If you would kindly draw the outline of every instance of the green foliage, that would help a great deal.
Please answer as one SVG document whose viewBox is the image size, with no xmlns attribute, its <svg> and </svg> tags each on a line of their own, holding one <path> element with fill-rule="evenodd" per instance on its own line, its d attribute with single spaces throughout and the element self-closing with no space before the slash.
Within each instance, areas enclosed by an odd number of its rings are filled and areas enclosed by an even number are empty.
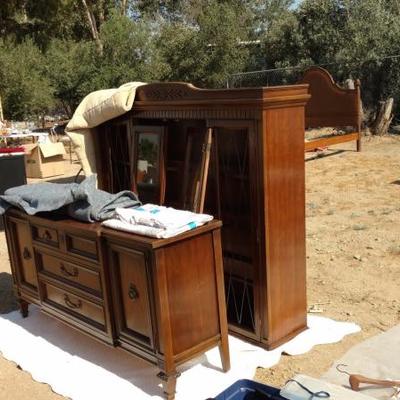
<svg viewBox="0 0 400 400">
<path fill-rule="evenodd" d="M 177 22 L 164 24 L 159 42 L 160 51 L 169 67 L 169 72 L 164 78 L 168 80 L 181 80 L 193 82 L 201 86 L 220 87 L 224 85 L 229 75 L 245 67 L 249 53 L 248 49 L 244 43 L 249 36 L 247 23 L 249 19 L 245 9 L 239 6 L 233 7 L 231 2 L 207 1 L 207 6 L 200 9 L 197 15 L 193 13 L 191 17 L 195 18 L 192 24 Z"/>
<path fill-rule="evenodd" d="M 8 43 L 0 42 L 0 92 L 2 96 L 4 110 L 6 119 L 21 119 L 37 117 L 46 113 L 53 104 L 52 88 L 48 79 L 45 74 L 44 65 L 44 57 L 37 47 L 29 40 L 17 46 Z"/>
<path fill-rule="evenodd" d="M 297 9 L 288 13 L 284 13 L 278 22 L 274 23 L 263 39 L 265 58 L 265 65 L 269 68 L 288 66 L 311 65 L 323 65 L 340 81 L 351 77 L 361 79 L 364 105 L 374 109 L 378 100 L 393 96 L 398 104 L 400 99 L 400 66 L 399 59 L 384 59 L 389 55 L 400 55 L 400 3 L 396 0 L 304 0 Z"/>
<path fill-rule="evenodd" d="M 153 32 L 152 21 L 144 20 L 138 21 L 134 21 L 125 16 L 114 13 L 110 19 L 101 26 L 100 37 L 103 43 L 103 55 L 97 57 L 96 64 L 98 67 L 96 75 L 93 78 L 93 86 L 97 88 L 112 87 L 117 87 L 124 83 L 131 81 L 150 81 L 158 79 L 165 74 L 168 67 L 162 59 L 160 54 L 157 50 L 156 43 L 156 36 Z"/>
<path fill-rule="evenodd" d="M 93 43 L 88 41 L 76 42 L 69 40 L 65 40 L 53 39 L 46 54 L 46 73 L 54 89 L 54 96 L 59 101 L 67 115 L 71 117 L 75 109 L 84 96 L 94 89 L 92 82 L 93 78 L 96 74 L 97 70 L 95 59 L 95 47 Z"/>
<path fill-rule="evenodd" d="M 10 39 L 17 43 L 30 39 L 43 50 L 46 49 L 50 42 L 53 38 L 74 39 L 82 39 L 90 37 L 86 31 L 84 21 L 79 13 L 78 1 L 73 0 L 9 0 L 0 2 L 0 32 L 2 37 Z"/>
<path fill-rule="evenodd" d="M 383 59 L 389 54 L 400 54 L 400 4 L 398 0 L 303 0 L 297 8 L 292 0 L 8 0 L 0 3 L 0 37 L 2 41 L 0 59 L 0 88 L 6 112 L 10 116 L 25 116 L 30 112 L 44 112 L 55 100 L 70 115 L 83 97 L 91 91 L 108 87 L 116 87 L 128 81 L 151 81 L 168 80 L 193 82 L 199 86 L 223 87 L 228 77 L 233 73 L 249 70 L 316 64 L 326 64 L 336 78 L 344 79 L 350 76 L 361 78 L 365 100 L 369 105 L 391 95 L 400 100 L 400 64 L 397 59 Z"/>
</svg>

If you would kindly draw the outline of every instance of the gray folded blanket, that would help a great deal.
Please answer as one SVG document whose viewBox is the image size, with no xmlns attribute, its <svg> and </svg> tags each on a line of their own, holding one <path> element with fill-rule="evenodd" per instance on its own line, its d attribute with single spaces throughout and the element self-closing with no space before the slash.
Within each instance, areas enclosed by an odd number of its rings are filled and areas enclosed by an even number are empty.
<svg viewBox="0 0 400 400">
<path fill-rule="evenodd" d="M 141 205 L 136 194 L 129 191 L 122 191 L 116 194 L 109 193 L 96 188 L 96 175 L 91 175 L 80 183 L 59 184 L 51 183 L 43 183 L 24 185 L 8 189 L 5 194 L 0 196 L 0 215 L 4 213 L 8 208 L 14 206 L 21 209 L 30 215 L 42 212 L 55 211 L 65 206 L 68 215 L 75 219 L 88 222 L 101 221 L 111 218 L 116 207 L 129 208 Z"/>
</svg>

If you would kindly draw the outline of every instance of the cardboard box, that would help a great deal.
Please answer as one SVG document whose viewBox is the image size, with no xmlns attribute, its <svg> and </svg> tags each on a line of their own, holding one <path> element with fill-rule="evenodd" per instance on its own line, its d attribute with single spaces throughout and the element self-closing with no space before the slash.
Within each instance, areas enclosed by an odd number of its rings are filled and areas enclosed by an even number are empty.
<svg viewBox="0 0 400 400">
<path fill-rule="evenodd" d="M 29 178 L 45 178 L 64 174 L 65 168 L 65 162 L 63 157 L 66 153 L 63 143 L 57 142 L 59 143 L 33 144 L 24 145 L 26 155 L 25 156 L 25 162 L 26 176 Z"/>
</svg>

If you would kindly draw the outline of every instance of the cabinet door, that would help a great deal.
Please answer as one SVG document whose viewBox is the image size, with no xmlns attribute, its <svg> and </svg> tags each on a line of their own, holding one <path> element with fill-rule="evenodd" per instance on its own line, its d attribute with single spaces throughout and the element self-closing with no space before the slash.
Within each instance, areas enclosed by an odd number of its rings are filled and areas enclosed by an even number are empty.
<svg viewBox="0 0 400 400">
<path fill-rule="evenodd" d="M 161 126 L 135 126 L 133 140 L 135 149 L 133 166 L 134 170 L 134 180 L 135 190 L 138 194 L 140 200 L 144 203 L 163 204 L 165 196 L 165 170 L 164 147 L 164 132 L 165 128 Z"/>
<path fill-rule="evenodd" d="M 23 288 L 25 288 L 31 291 L 37 292 L 37 276 L 34 258 L 33 248 L 31 242 L 31 234 L 30 227 L 27 221 L 21 220 L 14 218 L 8 218 L 8 227 L 10 231 L 10 235 L 12 244 L 12 256 L 17 280 L 19 285 Z"/>
<path fill-rule="evenodd" d="M 257 290 L 257 233 L 258 205 L 257 201 L 258 179 L 257 159 L 254 127 L 251 121 L 210 121 L 209 123 L 214 129 L 213 145 L 209 178 L 206 198 L 205 211 L 215 216 L 223 221 L 222 234 L 222 243 L 226 290 L 227 314 L 231 330 L 259 338 Z"/>
<path fill-rule="evenodd" d="M 105 165 L 102 166 L 103 170 L 103 188 L 108 191 L 114 193 L 124 190 L 132 190 L 131 162 L 132 164 L 131 155 L 132 150 L 131 147 L 131 127 L 130 120 L 126 118 L 125 119 L 113 121 L 104 131 L 103 135 L 101 137 L 104 139 L 101 145 L 102 149 L 101 149 Z"/>
<path fill-rule="evenodd" d="M 116 245 L 110 245 L 111 269 L 114 292 L 114 304 L 116 315 L 117 335 L 121 341 L 137 343 L 145 345 L 149 347 L 153 347 L 152 324 L 149 291 L 150 291 L 148 266 L 143 252 L 130 249 Z"/>
</svg>

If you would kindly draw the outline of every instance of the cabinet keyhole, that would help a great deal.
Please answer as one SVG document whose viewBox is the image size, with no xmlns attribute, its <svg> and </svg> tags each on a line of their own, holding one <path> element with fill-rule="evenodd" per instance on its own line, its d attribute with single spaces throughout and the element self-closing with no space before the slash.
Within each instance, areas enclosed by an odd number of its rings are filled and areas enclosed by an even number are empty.
<svg viewBox="0 0 400 400">
<path fill-rule="evenodd" d="M 130 282 L 129 288 L 128 295 L 130 299 L 134 301 L 138 299 L 139 297 L 139 293 L 135 285 L 131 283 Z"/>
</svg>

